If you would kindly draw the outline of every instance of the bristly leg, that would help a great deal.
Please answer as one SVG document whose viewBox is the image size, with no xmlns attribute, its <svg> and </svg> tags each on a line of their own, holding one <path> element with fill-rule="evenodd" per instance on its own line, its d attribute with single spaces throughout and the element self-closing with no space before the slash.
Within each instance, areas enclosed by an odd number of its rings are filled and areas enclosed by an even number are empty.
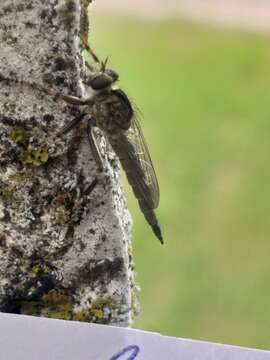
<svg viewBox="0 0 270 360">
<path fill-rule="evenodd" d="M 89 45 L 87 39 L 84 37 L 82 37 L 83 44 L 87 52 L 100 67 L 100 71 L 104 72 L 106 68 L 106 63 L 107 65 L 108 58 L 106 58 L 104 62 L 101 60 L 99 58 L 93 50 Z M 87 68 L 89 65 L 88 63 Z"/>
</svg>

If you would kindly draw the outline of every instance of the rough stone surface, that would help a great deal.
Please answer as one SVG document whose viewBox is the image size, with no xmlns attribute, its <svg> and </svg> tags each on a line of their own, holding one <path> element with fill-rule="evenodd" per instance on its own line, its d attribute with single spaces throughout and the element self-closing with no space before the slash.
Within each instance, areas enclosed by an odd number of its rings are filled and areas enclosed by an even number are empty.
<svg viewBox="0 0 270 360">
<path fill-rule="evenodd" d="M 61 101 L 57 102 L 36 87 L 22 83 L 38 84 L 42 87 L 56 89 L 79 97 L 84 92 L 80 77 L 84 71 L 80 45 L 80 32 L 87 30 L 86 11 L 89 0 L 52 0 L 48 1 L 32 0 L 1 0 L 0 11 L 0 185 L 0 311 L 123 325 L 129 325 L 132 317 L 134 285 L 130 238 L 131 221 L 119 182 L 119 165 L 114 153 L 101 135 L 100 142 L 101 152 L 104 158 L 104 173 L 98 173 L 87 142 L 84 128 L 76 129 L 70 134 L 61 137 L 56 134 L 62 126 L 79 115 L 80 110 Z"/>
</svg>

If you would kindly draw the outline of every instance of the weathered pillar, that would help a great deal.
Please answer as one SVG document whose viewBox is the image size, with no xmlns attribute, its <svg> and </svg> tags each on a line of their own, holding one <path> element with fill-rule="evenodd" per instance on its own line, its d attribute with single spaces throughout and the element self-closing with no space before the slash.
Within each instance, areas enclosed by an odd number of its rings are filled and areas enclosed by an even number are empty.
<svg viewBox="0 0 270 360">
<path fill-rule="evenodd" d="M 81 96 L 84 90 L 81 79 L 84 70 L 80 36 L 88 30 L 87 11 L 89 0 L 1 0 L 0 9 L 0 311 L 57 318 L 123 325 L 130 325 L 132 316 L 133 278 L 130 237 L 131 221 L 119 182 L 119 163 L 111 149 L 101 135 L 100 146 L 104 161 L 104 172 L 99 174 L 87 141 L 85 127 L 78 128 L 69 134 L 62 137 L 56 134 L 62 126 L 80 114 L 80 110 L 60 101 L 56 102 L 48 95 L 30 83 L 57 90 L 72 95 Z"/>
</svg>

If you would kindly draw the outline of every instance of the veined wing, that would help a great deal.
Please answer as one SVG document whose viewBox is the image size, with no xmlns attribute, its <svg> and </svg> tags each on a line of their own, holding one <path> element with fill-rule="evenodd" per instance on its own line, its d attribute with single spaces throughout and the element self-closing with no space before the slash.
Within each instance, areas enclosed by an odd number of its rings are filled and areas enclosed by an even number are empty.
<svg viewBox="0 0 270 360">
<path fill-rule="evenodd" d="M 147 207 L 149 210 L 157 207 L 159 203 L 159 188 L 157 179 L 153 165 L 146 142 L 145 140 L 139 123 L 135 116 L 133 116 L 130 127 L 121 137 L 115 147 L 115 149 L 120 159 L 122 165 L 126 173 L 128 180 L 132 187 L 135 195 L 139 201 L 141 207 Z"/>
</svg>

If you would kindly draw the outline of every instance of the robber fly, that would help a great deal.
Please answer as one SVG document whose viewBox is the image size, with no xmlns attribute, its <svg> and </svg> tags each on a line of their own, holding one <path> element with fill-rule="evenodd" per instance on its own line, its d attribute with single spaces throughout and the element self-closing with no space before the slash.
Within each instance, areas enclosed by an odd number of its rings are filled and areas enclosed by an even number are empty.
<svg viewBox="0 0 270 360">
<path fill-rule="evenodd" d="M 86 65 L 90 71 L 84 80 L 85 89 L 89 91 L 89 95 L 84 98 L 66 95 L 52 89 L 44 89 L 40 85 L 33 83 L 29 84 L 32 88 L 36 88 L 57 99 L 61 99 L 70 104 L 77 106 L 86 106 L 87 113 L 83 112 L 79 117 L 71 121 L 60 130 L 59 135 L 64 135 L 80 124 L 80 122 L 87 118 L 87 133 L 90 146 L 99 170 L 103 171 L 103 163 L 95 137 L 94 131 L 94 127 L 101 129 L 118 157 L 125 172 L 129 183 L 138 202 L 141 210 L 156 236 L 163 245 L 163 237 L 154 210 L 158 207 L 159 201 L 159 188 L 157 179 L 150 155 L 139 123 L 135 115 L 133 107 L 126 94 L 120 89 L 115 88 L 115 84 L 119 77 L 114 70 L 106 68 L 107 59 L 105 62 L 101 61 L 89 46 L 84 42 L 85 48 L 99 66 L 99 71 L 94 70 L 86 61 Z M 21 81 L 14 79 L 8 79 L 0 74 L 0 81 Z M 28 84 L 23 80 L 22 83 Z"/>
<path fill-rule="evenodd" d="M 158 208 L 159 200 L 159 188 L 157 179 L 150 155 L 139 123 L 135 115 L 133 107 L 127 96 L 122 90 L 115 88 L 115 84 L 119 77 L 117 73 L 113 70 L 106 68 L 106 61 L 103 63 L 86 43 L 85 48 L 100 66 L 99 71 L 91 71 L 84 82 L 84 85 L 91 95 L 86 98 L 79 98 L 58 93 L 58 96 L 66 102 L 75 105 L 88 105 L 87 110 L 89 112 L 70 122 L 59 131 L 61 135 L 66 134 L 81 122 L 85 116 L 90 114 L 90 118 L 87 122 L 88 129 L 87 130 L 89 142 L 93 155 L 100 170 L 102 170 L 102 160 L 94 135 L 93 128 L 97 127 L 102 130 L 119 159 L 129 182 L 137 199 L 141 210 L 156 236 L 163 245 L 163 238 L 154 209 Z M 93 70 L 87 62 L 87 67 L 91 70 Z"/>
</svg>

